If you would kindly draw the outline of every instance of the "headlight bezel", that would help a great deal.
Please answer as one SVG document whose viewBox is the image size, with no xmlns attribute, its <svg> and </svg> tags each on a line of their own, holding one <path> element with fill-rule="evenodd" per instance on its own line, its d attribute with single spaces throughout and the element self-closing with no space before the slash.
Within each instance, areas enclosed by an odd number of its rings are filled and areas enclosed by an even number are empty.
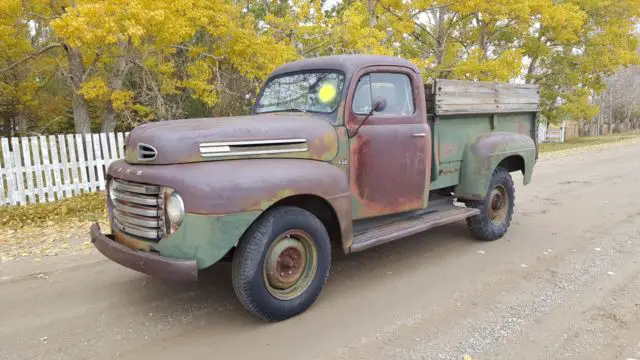
<svg viewBox="0 0 640 360">
<path fill-rule="evenodd" d="M 164 191 L 162 215 L 165 224 L 166 234 L 168 235 L 174 233 L 182 223 L 186 214 L 184 201 L 180 194 L 173 189 L 164 187 Z M 175 216 L 170 216 L 170 211 L 177 211 L 177 218 L 171 218 Z M 170 207 L 176 206 L 178 207 L 170 210 Z"/>
<path fill-rule="evenodd" d="M 108 192 L 108 197 L 110 201 L 112 204 L 115 203 L 116 198 L 115 197 L 114 192 L 115 188 L 116 190 L 117 184 L 114 180 L 115 179 L 109 179 L 108 182 L 107 190 Z"/>
<path fill-rule="evenodd" d="M 185 211 L 184 202 L 181 196 L 177 192 L 173 192 L 167 197 L 167 201 L 165 205 L 165 214 L 168 220 L 174 225 L 180 225 L 184 219 Z M 177 211 L 177 215 L 173 213 Z"/>
</svg>

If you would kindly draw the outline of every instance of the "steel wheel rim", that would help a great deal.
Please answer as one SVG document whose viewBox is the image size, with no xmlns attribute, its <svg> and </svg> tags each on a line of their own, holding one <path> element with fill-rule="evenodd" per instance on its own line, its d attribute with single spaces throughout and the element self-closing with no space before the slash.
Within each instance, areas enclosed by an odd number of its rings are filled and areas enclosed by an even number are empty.
<svg viewBox="0 0 640 360">
<path fill-rule="evenodd" d="M 308 289 L 315 276 L 317 269 L 317 250 L 311 236 L 305 232 L 300 230 L 290 230 L 277 237 L 275 241 L 271 244 L 266 254 L 263 272 L 265 285 L 270 294 L 280 300 L 290 300 L 298 296 Z"/>
<path fill-rule="evenodd" d="M 494 223 L 500 223 L 507 217 L 509 202 L 509 197 L 507 192 L 504 186 L 498 184 L 491 192 L 489 197 L 488 208 L 488 215 L 490 220 Z"/>
</svg>

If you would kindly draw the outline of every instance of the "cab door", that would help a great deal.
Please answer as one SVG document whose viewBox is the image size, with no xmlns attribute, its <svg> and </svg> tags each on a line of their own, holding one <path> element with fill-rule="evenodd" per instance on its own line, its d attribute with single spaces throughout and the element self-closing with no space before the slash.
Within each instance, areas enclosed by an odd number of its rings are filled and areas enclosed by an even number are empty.
<svg viewBox="0 0 640 360">
<path fill-rule="evenodd" d="M 426 205 L 428 197 L 428 182 L 430 178 L 431 138 L 430 129 L 426 122 L 426 111 L 424 97 L 424 89 L 419 76 L 409 68 L 390 66 L 364 68 L 356 73 L 351 83 L 345 107 L 345 124 L 350 134 L 350 183 L 352 196 L 353 220 L 414 210 L 423 209 Z M 379 112 L 375 112 L 362 124 L 377 99 L 383 99 L 387 106 Z"/>
</svg>

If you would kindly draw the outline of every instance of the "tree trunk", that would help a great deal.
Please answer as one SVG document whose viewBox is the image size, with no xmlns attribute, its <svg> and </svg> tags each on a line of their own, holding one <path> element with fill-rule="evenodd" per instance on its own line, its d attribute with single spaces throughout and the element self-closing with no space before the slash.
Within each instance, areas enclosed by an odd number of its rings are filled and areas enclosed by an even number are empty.
<svg viewBox="0 0 640 360">
<path fill-rule="evenodd" d="M 116 121 L 116 114 L 112 104 L 111 99 L 105 102 L 105 107 L 101 127 L 101 131 L 106 133 L 115 131 Z"/>
<path fill-rule="evenodd" d="M 119 45 L 120 50 L 122 51 L 122 55 L 118 57 L 115 61 L 110 75 L 109 84 L 112 91 L 117 91 L 122 90 L 125 77 L 130 67 L 125 55 L 127 51 L 127 43 L 121 42 Z M 105 107 L 102 121 L 101 130 L 103 132 L 112 132 L 115 130 L 116 122 L 116 113 L 110 98 L 105 103 Z"/>
<path fill-rule="evenodd" d="M 74 90 L 72 105 L 73 103 L 73 114 L 74 120 L 75 132 L 83 134 L 91 132 L 89 111 L 87 102 L 81 94 L 75 91 Z"/>
<path fill-rule="evenodd" d="M 83 95 L 78 92 L 84 80 L 85 74 L 85 68 L 83 62 L 82 55 L 79 51 L 72 48 L 67 45 L 66 48 L 67 56 L 69 64 L 69 73 L 70 81 L 73 92 L 73 112 L 75 131 L 82 134 L 89 133 L 91 130 L 91 126 L 88 105 Z"/>
<path fill-rule="evenodd" d="M 28 131 L 28 120 L 26 116 L 20 111 L 15 115 L 15 120 L 17 131 L 18 136 L 26 136 Z"/>
<path fill-rule="evenodd" d="M 488 58 L 488 31 L 487 26 L 484 22 L 482 18 L 480 13 L 476 13 L 475 17 L 479 28 L 480 28 L 479 47 L 482 52 L 482 59 L 486 61 Z"/>
<path fill-rule="evenodd" d="M 375 13 L 376 6 L 377 2 L 377 0 L 369 0 L 368 2 L 369 22 L 369 26 L 370 28 L 374 28 L 376 24 Z"/>
<path fill-rule="evenodd" d="M 525 83 L 530 84 L 534 84 L 535 81 L 533 76 L 537 66 L 538 57 L 532 57 L 529 65 L 527 71 L 526 80 L 525 78 Z"/>
</svg>

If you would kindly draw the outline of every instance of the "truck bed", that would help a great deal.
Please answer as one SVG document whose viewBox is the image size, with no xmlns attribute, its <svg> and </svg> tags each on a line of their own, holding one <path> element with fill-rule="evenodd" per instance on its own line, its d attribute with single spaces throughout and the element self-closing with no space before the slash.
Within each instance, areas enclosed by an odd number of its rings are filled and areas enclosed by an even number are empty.
<svg viewBox="0 0 640 360">
<path fill-rule="evenodd" d="M 430 186 L 432 190 L 446 188 L 458 184 L 463 155 L 468 144 L 472 143 L 472 138 L 488 132 L 503 131 L 524 134 L 531 137 L 537 145 L 537 120 L 540 98 L 539 89 L 536 85 L 522 84 L 509 84 L 455 80 L 438 79 L 433 83 L 425 84 L 425 91 L 428 114 L 428 122 L 431 128 L 433 141 L 432 182 Z"/>
</svg>

